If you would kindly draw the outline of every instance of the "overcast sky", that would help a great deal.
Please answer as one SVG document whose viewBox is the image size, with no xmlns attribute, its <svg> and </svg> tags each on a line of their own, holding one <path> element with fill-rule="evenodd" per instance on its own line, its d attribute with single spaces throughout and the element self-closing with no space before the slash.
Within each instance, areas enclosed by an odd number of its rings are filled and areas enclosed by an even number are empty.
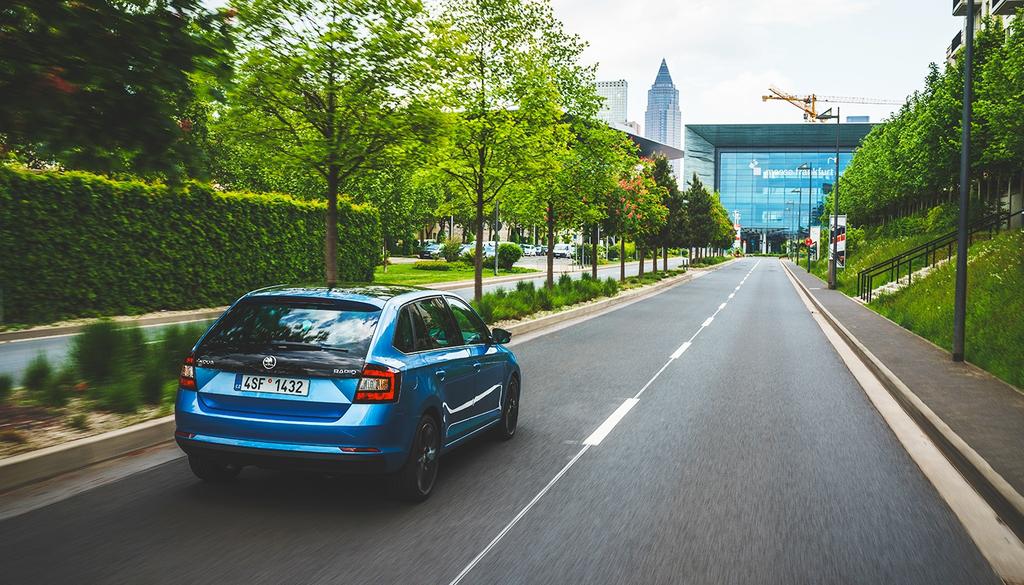
<svg viewBox="0 0 1024 585">
<path fill-rule="evenodd" d="M 794 93 L 900 99 L 921 87 L 929 62 L 943 62 L 946 48 L 961 24 L 951 14 L 951 1 L 941 0 L 552 0 L 555 11 L 570 32 L 579 33 L 590 45 L 585 60 L 598 64 L 598 80 L 626 79 L 629 84 L 629 118 L 643 124 L 648 89 L 653 82 L 661 59 L 665 58 L 680 96 L 683 123 L 802 122 L 802 112 L 785 102 L 762 102 L 761 97 L 771 83 Z M 885 118 L 894 106 L 843 106 L 843 115 L 870 115 L 875 122 Z"/>
</svg>

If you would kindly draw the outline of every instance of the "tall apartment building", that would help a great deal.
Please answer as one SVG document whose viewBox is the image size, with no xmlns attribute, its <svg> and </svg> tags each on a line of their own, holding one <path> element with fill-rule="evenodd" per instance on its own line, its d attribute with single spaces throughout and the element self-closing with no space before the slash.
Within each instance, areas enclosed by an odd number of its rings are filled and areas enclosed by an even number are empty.
<svg viewBox="0 0 1024 585">
<path fill-rule="evenodd" d="M 628 84 L 626 80 L 616 80 L 612 81 L 596 81 L 597 94 L 604 100 L 597 117 L 612 126 L 626 124 L 627 120 L 628 90 Z"/>
<path fill-rule="evenodd" d="M 1024 8 L 1024 0 L 974 0 L 975 6 L 975 24 L 976 30 L 980 27 L 982 18 L 991 15 L 1001 16 L 1005 23 L 1013 19 L 1017 9 Z M 963 47 L 965 32 L 965 28 L 962 29 L 956 34 L 947 50 L 947 60 L 952 60 Z M 954 14 L 961 17 L 966 16 L 968 0 L 953 0 L 953 6 Z"/>
</svg>

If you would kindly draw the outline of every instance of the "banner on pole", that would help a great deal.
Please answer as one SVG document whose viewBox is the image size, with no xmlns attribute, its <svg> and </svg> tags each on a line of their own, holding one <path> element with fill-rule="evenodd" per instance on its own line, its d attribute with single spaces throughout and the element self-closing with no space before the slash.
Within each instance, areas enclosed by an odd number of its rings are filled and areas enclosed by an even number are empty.
<svg viewBox="0 0 1024 585">
<path fill-rule="evenodd" d="M 829 250 L 829 257 L 832 258 L 832 248 L 831 243 L 835 242 L 836 256 L 836 269 L 845 269 L 846 259 L 847 219 L 847 215 L 839 215 L 837 219 L 837 226 L 836 233 L 832 235 Z"/>
<path fill-rule="evenodd" d="M 812 261 L 817 261 L 819 257 L 818 253 L 821 234 L 821 230 L 820 226 L 812 226 L 810 229 L 810 239 L 811 241 L 809 253 Z"/>
</svg>

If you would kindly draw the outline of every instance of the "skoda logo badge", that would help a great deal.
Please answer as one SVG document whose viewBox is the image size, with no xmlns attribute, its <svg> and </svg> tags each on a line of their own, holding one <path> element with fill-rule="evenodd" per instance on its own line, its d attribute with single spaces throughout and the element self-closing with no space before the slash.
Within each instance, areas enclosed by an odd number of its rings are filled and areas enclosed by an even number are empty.
<svg viewBox="0 0 1024 585">
<path fill-rule="evenodd" d="M 276 365 L 277 361 L 275 356 L 266 356 L 262 362 L 264 368 L 268 370 L 273 369 Z"/>
</svg>

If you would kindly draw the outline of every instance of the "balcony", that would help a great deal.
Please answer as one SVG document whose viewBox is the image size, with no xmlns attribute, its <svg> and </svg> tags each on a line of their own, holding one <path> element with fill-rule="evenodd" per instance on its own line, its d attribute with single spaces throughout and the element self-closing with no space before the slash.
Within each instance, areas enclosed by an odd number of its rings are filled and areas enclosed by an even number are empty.
<svg viewBox="0 0 1024 585">
<path fill-rule="evenodd" d="M 1014 15 L 1017 9 L 1024 7 L 1024 0 L 994 0 L 992 10 L 993 14 L 1006 16 L 1007 15 Z"/>
<path fill-rule="evenodd" d="M 947 56 L 946 54 L 947 61 L 952 60 L 953 58 L 963 45 L 963 31 L 959 31 L 953 38 L 950 45 L 947 49 Z"/>
<path fill-rule="evenodd" d="M 953 16 L 966 16 L 967 12 L 967 4 L 966 0 L 953 0 Z M 982 0 L 974 0 L 975 8 L 975 14 L 980 14 L 981 4 L 982 6 Z"/>
</svg>

